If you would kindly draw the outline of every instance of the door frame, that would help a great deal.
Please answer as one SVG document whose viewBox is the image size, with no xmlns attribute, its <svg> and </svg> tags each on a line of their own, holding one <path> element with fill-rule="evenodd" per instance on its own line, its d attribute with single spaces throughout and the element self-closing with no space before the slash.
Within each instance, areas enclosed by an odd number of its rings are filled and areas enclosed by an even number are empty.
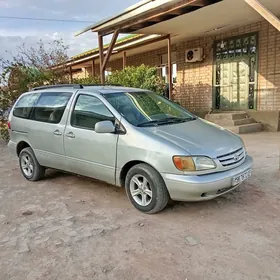
<svg viewBox="0 0 280 280">
<path fill-rule="evenodd" d="M 92 133 L 97 134 L 94 129 L 80 127 L 72 125 L 72 116 L 74 112 L 77 102 L 80 96 L 86 96 L 93 97 L 99 100 L 108 110 L 112 115 L 116 121 L 120 122 L 120 116 L 117 115 L 114 110 L 110 104 L 108 106 L 108 101 L 101 95 L 95 92 L 77 91 L 70 106 L 69 111 L 68 117 L 67 119 L 63 136 L 64 138 L 64 146 L 65 156 L 67 164 L 67 171 L 72 173 L 76 173 L 74 169 L 71 168 L 72 164 L 76 165 L 77 162 L 84 165 L 86 171 L 88 170 L 87 167 L 91 167 L 95 166 L 95 170 L 97 169 L 96 166 L 104 170 L 108 170 L 112 170 L 112 174 L 108 171 L 108 174 L 105 172 L 103 177 L 93 176 L 93 172 L 88 173 L 84 173 L 79 172 L 78 174 L 106 182 L 115 185 L 116 183 L 116 170 L 118 142 L 118 138 L 121 133 L 118 132 L 111 135 L 115 135 L 116 140 L 115 144 L 116 150 L 115 155 L 114 164 L 111 169 L 111 166 L 102 164 L 97 162 L 93 160 L 87 160 L 67 155 L 66 150 L 66 142 L 67 132 L 73 130 L 79 130 L 85 133 Z M 107 134 L 100 134 L 100 138 Z"/>
<path fill-rule="evenodd" d="M 248 33 L 237 36 L 222 38 L 213 42 L 213 64 L 212 71 L 212 107 L 213 111 L 221 111 L 220 106 L 220 89 L 218 85 L 217 77 L 218 73 L 217 67 L 219 67 L 218 61 L 227 61 L 236 60 L 237 57 L 242 57 L 246 56 L 249 61 L 249 77 L 248 100 L 248 107 L 246 110 L 257 110 L 257 100 L 258 78 L 258 62 L 259 40 L 259 32 L 251 32 L 253 33 Z M 229 42 L 234 41 L 235 45 L 238 39 L 242 43 L 241 50 L 241 54 L 237 56 L 236 54 L 237 48 L 232 49 L 228 47 L 225 51 L 219 50 L 218 44 L 223 41 L 229 47 Z M 243 52 L 245 49 L 244 43 L 246 38 L 249 38 L 248 44 L 246 46 L 247 50 L 245 54 Z M 251 41 L 250 42 L 251 38 L 255 38 L 255 41 Z M 251 53 L 251 48 L 255 51 Z M 226 58 L 222 57 L 222 56 L 226 55 Z M 238 109 L 234 109 L 236 112 Z M 240 110 L 244 111 L 244 109 L 240 109 Z"/>
</svg>

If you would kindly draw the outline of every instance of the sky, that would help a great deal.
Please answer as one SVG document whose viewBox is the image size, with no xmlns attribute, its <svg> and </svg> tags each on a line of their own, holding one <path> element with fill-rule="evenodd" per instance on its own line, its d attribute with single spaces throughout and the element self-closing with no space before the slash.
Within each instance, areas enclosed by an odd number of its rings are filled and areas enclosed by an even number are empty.
<svg viewBox="0 0 280 280">
<path fill-rule="evenodd" d="M 97 35 L 91 32 L 86 33 L 77 37 L 73 37 L 76 32 L 98 21 L 116 14 L 122 11 L 128 7 L 138 2 L 140 0 L 40 0 L 0 0 L 0 53 L 0 57 L 9 58 L 9 52 L 16 54 L 17 46 L 25 42 L 26 46 L 33 46 L 41 39 L 47 42 L 57 39 L 63 39 L 66 44 L 70 46 L 68 54 L 71 56 L 88 50 L 97 47 Z M 12 19 L 7 19 L 1 18 L 1 16 L 21 17 L 25 17 L 68 20 L 89 21 L 88 23 L 74 22 L 62 22 L 40 21 Z"/>
</svg>

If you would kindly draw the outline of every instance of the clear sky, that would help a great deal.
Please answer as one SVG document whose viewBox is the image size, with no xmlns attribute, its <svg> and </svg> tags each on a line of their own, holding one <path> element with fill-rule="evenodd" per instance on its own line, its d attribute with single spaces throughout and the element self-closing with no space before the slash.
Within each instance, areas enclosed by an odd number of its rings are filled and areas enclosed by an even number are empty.
<svg viewBox="0 0 280 280">
<path fill-rule="evenodd" d="M 138 2 L 140 0 L 0 0 L 0 57 L 8 57 L 6 50 L 15 53 L 18 45 L 24 43 L 28 46 L 33 45 L 40 39 L 47 41 L 54 39 L 62 38 L 66 44 L 70 45 L 69 55 L 74 55 L 97 46 L 97 39 L 95 34 L 90 32 L 74 38 L 74 33 L 100 20 L 115 14 Z M 90 23 L 68 22 L 35 21 L 29 20 L 7 19 L 1 18 L 1 16 L 41 18 L 86 21 Z"/>
</svg>

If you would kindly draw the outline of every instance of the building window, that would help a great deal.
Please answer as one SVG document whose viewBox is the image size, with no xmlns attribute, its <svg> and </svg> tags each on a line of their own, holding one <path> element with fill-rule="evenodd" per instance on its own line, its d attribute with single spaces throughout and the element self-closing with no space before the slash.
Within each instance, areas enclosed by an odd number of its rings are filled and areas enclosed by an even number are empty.
<svg viewBox="0 0 280 280">
<path fill-rule="evenodd" d="M 169 72 L 168 65 L 168 54 L 164 54 L 162 55 L 161 56 L 161 63 L 159 67 L 160 71 L 160 76 L 164 79 L 167 84 L 168 82 L 168 76 Z M 172 79 L 173 83 L 176 83 L 177 81 L 177 69 L 176 56 L 176 52 L 172 52 L 171 54 L 172 68 Z"/>
<path fill-rule="evenodd" d="M 110 68 L 106 68 L 105 73 L 105 77 L 106 77 L 112 74 L 112 69 Z"/>
</svg>

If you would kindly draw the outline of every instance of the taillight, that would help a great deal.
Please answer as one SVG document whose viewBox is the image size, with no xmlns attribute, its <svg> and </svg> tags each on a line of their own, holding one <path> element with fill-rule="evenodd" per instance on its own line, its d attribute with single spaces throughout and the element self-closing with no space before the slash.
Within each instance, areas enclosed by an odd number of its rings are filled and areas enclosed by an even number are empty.
<svg viewBox="0 0 280 280">
<path fill-rule="evenodd" d="M 9 121 L 7 124 L 9 130 L 10 128 L 11 130 L 11 125 Z"/>
</svg>

